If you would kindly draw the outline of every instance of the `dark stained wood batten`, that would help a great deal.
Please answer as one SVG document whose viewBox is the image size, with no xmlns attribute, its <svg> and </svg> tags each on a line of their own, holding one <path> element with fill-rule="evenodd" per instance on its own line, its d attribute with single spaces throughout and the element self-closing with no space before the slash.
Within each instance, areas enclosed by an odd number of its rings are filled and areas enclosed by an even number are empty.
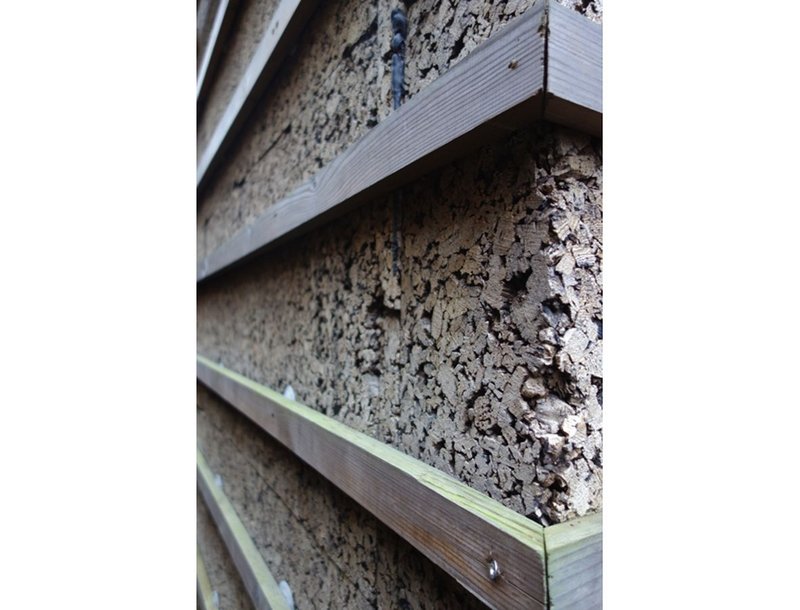
<svg viewBox="0 0 800 610">
<path fill-rule="evenodd" d="M 541 2 L 476 49 L 467 57 L 391 114 L 294 192 L 276 203 L 254 222 L 244 228 L 198 263 L 197 280 L 201 281 L 282 241 L 344 213 L 356 205 L 406 183 L 458 157 L 488 141 L 498 138 L 541 117 L 544 76 L 545 38 L 545 3 Z"/>
<path fill-rule="evenodd" d="M 222 48 L 231 27 L 238 2 L 237 0 L 220 0 L 203 54 L 200 63 L 197 80 L 197 103 L 200 105 L 207 90 L 215 69 L 222 54 Z"/>
<path fill-rule="evenodd" d="M 214 128 L 210 139 L 199 158 L 197 172 L 197 187 L 199 191 L 219 163 L 230 145 L 249 116 L 251 111 L 271 80 L 318 4 L 318 0 L 282 0 L 278 6 L 265 33 L 218 123 Z"/>
<path fill-rule="evenodd" d="M 602 27 L 549 0 L 541 0 L 377 125 L 314 176 L 200 260 L 197 266 L 198 283 L 285 241 L 322 224 L 375 197 L 380 196 L 517 129 L 543 119 L 602 136 Z"/>
<path fill-rule="evenodd" d="M 546 89 L 544 115 L 545 120 L 560 124 L 597 136 L 602 136 L 602 27 L 570 9 L 555 2 L 550 2 L 548 22 Z"/>
</svg>

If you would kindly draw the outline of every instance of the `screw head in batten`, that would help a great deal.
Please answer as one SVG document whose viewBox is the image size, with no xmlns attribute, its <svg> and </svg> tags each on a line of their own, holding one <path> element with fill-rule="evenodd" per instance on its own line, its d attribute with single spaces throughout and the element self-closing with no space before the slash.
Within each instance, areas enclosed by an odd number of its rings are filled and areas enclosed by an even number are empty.
<svg viewBox="0 0 800 610">
<path fill-rule="evenodd" d="M 495 581 L 500 575 L 500 571 L 499 566 L 496 560 L 492 559 L 489 563 L 488 568 L 488 575 L 491 581 Z"/>
</svg>

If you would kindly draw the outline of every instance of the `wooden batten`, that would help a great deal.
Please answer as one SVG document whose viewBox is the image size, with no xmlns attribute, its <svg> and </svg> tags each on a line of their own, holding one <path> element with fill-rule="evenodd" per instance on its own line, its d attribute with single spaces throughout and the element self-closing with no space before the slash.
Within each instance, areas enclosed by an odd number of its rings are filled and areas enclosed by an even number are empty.
<svg viewBox="0 0 800 610">
<path fill-rule="evenodd" d="M 199 610 L 217 610 L 213 600 L 213 592 L 203 558 L 198 547 L 197 552 L 197 598 Z"/>
<path fill-rule="evenodd" d="M 597 136 L 602 136 L 602 27 L 574 11 L 555 2 L 550 2 L 548 21 L 546 89 L 544 119 Z"/>
<path fill-rule="evenodd" d="M 544 538 L 541 526 L 447 475 L 368 436 L 208 360 L 198 355 L 197 368 L 198 379 L 258 425 L 448 573 L 480 600 L 493 608 L 524 609 L 545 608 Z M 501 576 L 493 581 L 489 576 L 491 560 L 497 561 Z"/>
<path fill-rule="evenodd" d="M 544 532 L 547 557 L 548 589 L 550 608 L 554 610 L 589 610 L 602 608 L 602 513 L 579 518 L 545 528 Z"/>
<path fill-rule="evenodd" d="M 318 4 L 318 0 L 281 0 L 252 58 L 199 159 L 197 171 L 197 189 L 201 189 L 208 177 L 215 168 L 247 119 L 255 104 L 265 89 Z"/>
<path fill-rule="evenodd" d="M 598 136 L 602 135 L 602 27 L 550 0 L 542 0 L 477 48 L 473 52 L 381 122 L 319 172 L 197 263 L 197 282 L 242 263 L 265 250 L 349 211 L 355 206 L 409 182 L 513 130 L 544 119 Z M 223 118 L 211 141 L 232 138 Z M 225 115 L 244 116 L 243 108 Z"/>
<path fill-rule="evenodd" d="M 256 610 L 290 610 L 278 585 L 230 502 L 215 482 L 212 473 L 199 449 L 197 455 L 197 473 L 198 487 L 215 524 L 251 599 Z"/>
<path fill-rule="evenodd" d="M 544 2 L 540 2 L 500 32 L 475 49 L 471 54 L 387 117 L 307 182 L 268 209 L 264 214 L 198 263 L 197 280 L 201 281 L 282 241 L 344 213 L 356 205 L 411 181 L 485 143 L 541 118 L 545 48 Z"/>
<path fill-rule="evenodd" d="M 197 103 L 200 104 L 204 95 L 208 88 L 212 75 L 221 55 L 223 45 L 232 24 L 238 0 L 220 0 L 203 54 L 200 63 L 197 79 Z"/>
</svg>

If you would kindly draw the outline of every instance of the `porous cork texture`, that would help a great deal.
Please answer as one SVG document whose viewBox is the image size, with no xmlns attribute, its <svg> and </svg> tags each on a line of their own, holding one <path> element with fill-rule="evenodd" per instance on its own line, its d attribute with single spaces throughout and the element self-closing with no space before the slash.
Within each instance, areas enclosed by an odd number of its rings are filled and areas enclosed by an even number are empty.
<svg viewBox="0 0 800 610">
<path fill-rule="evenodd" d="M 298 39 L 295 50 L 285 60 L 228 153 L 224 164 L 201 193 L 202 205 L 198 211 L 198 257 L 207 254 L 253 220 L 273 203 L 307 180 L 378 120 L 379 94 L 377 82 L 384 63 L 377 56 L 377 14 L 375 4 L 356 0 L 344 0 L 340 2 L 321 2 Z M 382 18 L 389 19 L 388 11 Z"/>
<path fill-rule="evenodd" d="M 276 580 L 286 580 L 291 589 L 297 610 L 345 608 L 352 609 L 396 608 L 406 610 L 470 610 L 484 607 L 449 576 L 425 559 L 420 553 L 378 522 L 359 506 L 239 413 L 233 410 L 214 394 L 198 385 L 198 445 L 213 472 L 221 477 L 223 489 Z"/>
<path fill-rule="evenodd" d="M 602 142 L 564 128 L 542 123 L 487 146 L 399 190 L 400 223 L 393 229 L 393 195 L 373 201 L 232 271 L 198 285 L 198 352 L 280 392 L 291 383 L 299 401 L 432 465 L 543 525 L 559 522 L 602 509 Z M 443 573 L 255 426 L 208 392 L 199 389 L 198 436 L 212 470 L 222 470 L 225 488 L 278 580 L 287 578 L 298 601 L 297 582 L 310 591 L 300 607 L 456 608 L 478 603 L 459 588 L 439 590 Z M 219 170 L 199 196 L 197 245 L 198 261 L 309 178 L 390 113 L 391 1 L 345 1 L 320 4 Z M 410 98 L 534 2 L 446 1 L 407 2 L 406 99 Z M 601 21 L 601 3 L 565 0 L 560 3 Z"/>
<path fill-rule="evenodd" d="M 231 273 L 201 284 L 198 291 L 198 341 L 201 354 L 281 392 L 290 383 L 298 400 L 446 472 L 542 524 L 558 522 L 601 508 L 602 297 L 601 162 L 597 141 L 566 129 L 538 126 L 484 149 L 403 189 L 397 274 L 393 272 L 391 203 L 388 198 L 367 205 Z"/>
<path fill-rule="evenodd" d="M 253 606 L 235 566 L 225 545 L 201 496 L 198 491 L 197 498 L 197 537 L 199 550 L 208 575 L 212 590 L 216 591 L 219 599 L 219 609 L 224 610 L 233 609 L 252 610 Z"/>
</svg>

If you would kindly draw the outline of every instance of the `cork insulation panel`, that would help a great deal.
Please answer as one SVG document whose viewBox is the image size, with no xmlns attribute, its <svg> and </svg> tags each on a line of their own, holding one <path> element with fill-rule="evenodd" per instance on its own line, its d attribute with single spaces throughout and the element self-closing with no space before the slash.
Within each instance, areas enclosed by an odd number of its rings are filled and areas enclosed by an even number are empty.
<svg viewBox="0 0 800 610">
<path fill-rule="evenodd" d="M 401 190 L 397 231 L 393 230 L 391 197 L 373 202 L 234 271 L 198 285 L 198 351 L 221 364 L 280 391 L 290 384 L 300 401 L 452 475 L 545 526 L 602 508 L 602 477 L 602 182 L 600 142 L 575 132 L 542 124 L 483 149 Z"/>
<path fill-rule="evenodd" d="M 369 609 L 375 608 L 420 609 L 476 609 L 484 606 L 463 590 L 456 582 L 374 518 L 229 405 L 198 384 L 198 408 L 197 415 L 198 445 L 213 472 L 222 476 L 223 488 L 276 580 L 286 580 L 290 586 L 297 610 L 338 608 Z"/>
<path fill-rule="evenodd" d="M 218 593 L 220 610 L 252 610 L 254 607 L 247 593 L 243 583 L 210 514 L 203 501 L 202 497 L 198 492 L 197 497 L 197 538 L 201 556 L 207 571 L 211 587 Z"/>
<path fill-rule="evenodd" d="M 220 41 L 222 51 L 220 55 L 219 63 L 213 75 L 198 115 L 198 158 L 204 149 L 242 77 L 279 3 L 279 0 L 239 0 L 233 9 L 234 15 L 229 34 L 225 40 Z"/>
<path fill-rule="evenodd" d="M 391 9 L 402 4 L 388 0 L 321 2 L 285 61 L 225 157 L 225 162 L 199 195 L 197 250 L 199 260 L 308 179 L 391 112 Z M 534 0 L 448 2 L 444 0 L 421 0 L 406 4 L 409 27 L 406 45 L 406 100 L 410 98 L 516 16 L 523 14 Z M 565 0 L 561 2 L 599 21 L 602 5 L 592 1 Z M 212 123 L 204 117 L 198 142 L 206 142 Z M 253 41 L 249 33 L 236 35 Z"/>
<path fill-rule="evenodd" d="M 280 391 L 290 384 L 301 402 L 437 468 L 545 526 L 602 509 L 602 142 L 564 128 L 542 123 L 491 144 L 383 198 L 377 199 L 236 269 L 197 285 L 197 351 L 229 368 Z M 197 254 L 204 257 L 335 158 L 391 112 L 391 9 L 404 5 L 410 22 L 406 46 L 406 99 L 411 98 L 505 24 L 531 7 L 533 0 L 415 0 L 342 0 L 321 2 L 218 169 L 198 196 Z M 297 608 L 477 608 L 483 606 L 431 562 L 230 406 L 198 384 L 198 445 L 276 579 L 289 582 Z M 278 0 L 239 0 L 230 36 L 198 116 L 198 153 L 210 137 L 278 4 Z M 222 609 L 253 607 L 202 500 L 198 495 L 198 543 Z M 602 3 L 589 0 L 559 0 L 597 22 L 602 20 Z"/>
</svg>

